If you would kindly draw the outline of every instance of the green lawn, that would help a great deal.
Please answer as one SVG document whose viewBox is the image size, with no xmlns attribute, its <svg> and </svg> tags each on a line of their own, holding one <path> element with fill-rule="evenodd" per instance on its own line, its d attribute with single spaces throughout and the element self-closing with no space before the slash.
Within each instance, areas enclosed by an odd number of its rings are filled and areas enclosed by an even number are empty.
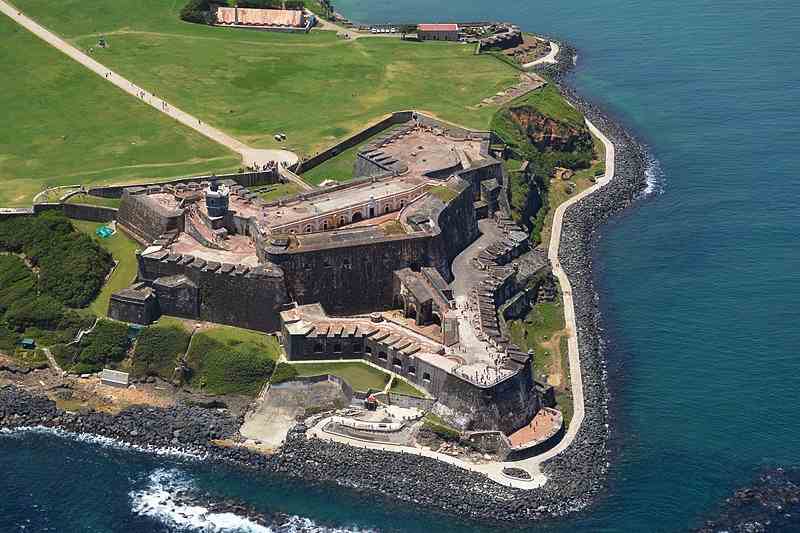
<svg viewBox="0 0 800 533">
<path fill-rule="evenodd" d="M 271 202 L 298 194 L 303 191 L 297 184 L 290 182 L 286 183 L 255 187 L 251 187 L 250 190 L 257 193 L 264 201 Z"/>
<path fill-rule="evenodd" d="M 45 0 L 17 0 L 21 9 L 85 49 L 96 43 L 99 32 L 107 36 L 110 49 L 94 51 L 97 59 L 141 85 L 215 126 L 258 148 L 285 147 L 304 155 L 313 154 L 389 112 L 412 108 L 429 111 L 445 119 L 474 127 L 487 128 L 495 108 L 472 109 L 483 99 L 516 82 L 517 71 L 493 58 L 474 55 L 474 47 L 448 43 L 414 43 L 382 38 L 340 40 L 333 32 L 319 31 L 296 35 L 209 27 L 181 22 L 176 14 L 183 3 L 152 0 L 100 0 L 90 3 L 68 0 L 55 4 Z M 278 131 L 287 133 L 287 143 L 277 143 L 272 136 Z"/>
<path fill-rule="evenodd" d="M 103 183 L 187 175 L 238 168 L 239 156 L 169 119 L 154 109 L 140 103 L 49 46 L 3 15 L 0 19 L 0 103 L 4 127 L 0 129 L 0 205 L 25 205 L 44 187 L 77 183 Z"/>
<path fill-rule="evenodd" d="M 582 113 L 567 103 L 553 84 L 549 83 L 541 88 L 530 92 L 511 102 L 508 106 L 530 105 L 546 116 L 561 120 L 576 126 L 584 126 L 584 118 Z"/>
<path fill-rule="evenodd" d="M 377 137 L 385 135 L 396 128 L 390 128 L 382 132 L 351 148 L 340 153 L 334 157 L 304 173 L 302 176 L 307 182 L 317 185 L 328 179 L 341 182 L 349 180 L 354 177 L 354 167 L 358 151 L 371 142 Z"/>
<path fill-rule="evenodd" d="M 536 304 L 524 319 L 509 321 L 508 325 L 510 340 L 525 350 L 533 349 L 535 354 L 535 363 L 537 374 L 541 372 L 547 373 L 553 365 L 553 355 L 548 347 L 543 345 L 550 340 L 555 332 L 563 330 L 565 326 L 563 307 L 560 300 L 555 302 L 544 302 Z"/>
<path fill-rule="evenodd" d="M 104 207 L 119 208 L 121 202 L 121 198 L 108 198 L 89 195 L 81 193 L 70 197 L 66 202 L 70 204 L 86 204 Z"/>
<path fill-rule="evenodd" d="M 326 374 L 338 376 L 347 382 L 354 390 L 364 392 L 370 389 L 375 390 L 383 390 L 390 377 L 390 374 L 365 363 L 357 362 L 345 362 L 330 361 L 322 363 L 292 363 L 299 376 L 314 376 Z"/>
<path fill-rule="evenodd" d="M 256 395 L 270 376 L 281 352 L 277 339 L 273 336 L 259 332 L 230 326 L 215 325 L 214 327 L 196 333 L 192 338 L 187 355 L 187 363 L 192 372 L 191 385 L 211 394 L 242 394 L 252 396 Z"/>
<path fill-rule="evenodd" d="M 136 277 L 138 266 L 135 254 L 136 249 L 140 248 L 140 245 L 130 238 L 123 231 L 118 231 L 110 237 L 103 239 L 96 236 L 95 230 L 104 224 L 72 219 L 72 224 L 78 230 L 88 234 L 113 255 L 114 259 L 119 262 L 111 276 L 105 284 L 96 299 L 90 304 L 89 308 L 95 315 L 103 317 L 107 315 L 110 298 L 112 293 L 128 286 Z"/>
<path fill-rule="evenodd" d="M 395 377 L 389 390 L 396 393 L 421 398 L 425 398 L 428 396 L 412 384 L 403 378 Z"/>
</svg>

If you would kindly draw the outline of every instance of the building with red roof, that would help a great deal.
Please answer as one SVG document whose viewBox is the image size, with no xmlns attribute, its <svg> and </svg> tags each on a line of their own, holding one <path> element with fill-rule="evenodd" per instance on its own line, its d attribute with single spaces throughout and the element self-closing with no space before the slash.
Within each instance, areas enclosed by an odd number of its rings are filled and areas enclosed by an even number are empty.
<svg viewBox="0 0 800 533">
<path fill-rule="evenodd" d="M 446 23 L 448 24 L 419 24 L 417 28 L 417 32 L 419 40 L 452 41 L 459 41 L 459 28 L 457 24 Z"/>
</svg>

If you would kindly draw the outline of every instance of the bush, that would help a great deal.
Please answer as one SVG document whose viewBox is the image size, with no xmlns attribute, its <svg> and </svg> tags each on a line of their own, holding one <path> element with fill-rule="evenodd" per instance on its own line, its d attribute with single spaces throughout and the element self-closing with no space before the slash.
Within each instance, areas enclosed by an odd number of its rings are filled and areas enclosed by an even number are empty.
<svg viewBox="0 0 800 533">
<path fill-rule="evenodd" d="M 291 380 L 298 376 L 298 372 L 294 366 L 286 362 L 282 362 L 277 365 L 270 380 L 271 384 L 277 384 Z"/>
<path fill-rule="evenodd" d="M 53 353 L 59 363 L 64 369 L 74 373 L 94 373 L 111 364 L 120 362 L 126 357 L 127 351 L 130 346 L 130 341 L 127 334 L 127 325 L 123 323 L 109 320 L 100 320 L 92 332 L 84 336 L 80 343 L 68 346 L 60 345 L 53 347 Z"/>
<path fill-rule="evenodd" d="M 202 373 L 205 389 L 212 394 L 246 394 L 250 395 L 258 393 L 260 389 L 274 369 L 274 361 L 267 356 L 263 351 L 252 345 L 244 344 L 236 347 L 221 347 L 213 350 L 206 356 L 202 366 Z"/>
<path fill-rule="evenodd" d="M 154 375 L 167 380 L 171 379 L 178 360 L 187 350 L 191 336 L 181 326 L 173 325 L 171 326 L 151 326 L 143 329 L 137 340 L 133 356 L 133 374 L 137 376 Z"/>
<path fill-rule="evenodd" d="M 50 330 L 55 329 L 64 317 L 64 307 L 59 301 L 49 296 L 39 296 L 32 299 L 21 301 L 11 306 L 5 314 L 5 318 L 8 324 L 17 331 L 21 332 L 31 327 Z"/>
<path fill-rule="evenodd" d="M 53 297 L 68 307 L 84 307 L 90 303 L 99 292 L 113 264 L 112 256 L 88 236 L 76 231 L 68 219 L 59 213 L 46 212 L 35 217 L 11 219 L 0 222 L 0 250 L 24 254 L 39 270 L 38 282 L 39 292 Z M 0 268 L 11 269 L 10 263 L 6 262 Z"/>
<path fill-rule="evenodd" d="M 189 0 L 185 6 L 180 10 L 180 18 L 185 21 L 195 23 L 204 24 L 208 23 L 211 7 L 208 0 Z"/>
</svg>

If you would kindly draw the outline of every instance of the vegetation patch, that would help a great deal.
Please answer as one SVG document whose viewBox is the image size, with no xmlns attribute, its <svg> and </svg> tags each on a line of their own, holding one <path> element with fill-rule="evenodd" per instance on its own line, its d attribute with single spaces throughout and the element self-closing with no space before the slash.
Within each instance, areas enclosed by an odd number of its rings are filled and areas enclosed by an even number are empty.
<svg viewBox="0 0 800 533">
<path fill-rule="evenodd" d="M 152 180 L 230 170 L 240 166 L 240 158 L 235 154 L 130 96 L 45 43 L 6 16 L 0 18 L 0 64 L 11 65 L 25 76 L 4 76 L 0 82 L 0 106 L 3 110 L 3 123 L 15 126 L 0 129 L 0 205 L 30 205 L 34 196 L 46 186 Z M 22 0 L 14 5 L 59 34 L 58 21 L 81 3 L 71 0 L 58 3 Z M 107 8 L 116 9 L 117 1 L 109 1 L 103 6 L 95 4 L 79 17 L 89 29 L 84 34 L 93 34 L 81 48 L 85 51 L 97 45 L 97 32 L 102 30 L 94 21 L 107 17 Z M 132 0 L 118 12 L 130 25 L 131 20 L 153 8 L 154 3 Z M 56 9 L 42 18 L 39 9 L 47 11 Z"/>
<path fill-rule="evenodd" d="M 95 373 L 107 367 L 116 368 L 126 357 L 131 344 L 128 334 L 128 326 L 123 323 L 110 320 L 99 320 L 93 331 L 83 336 L 79 343 L 68 345 L 58 345 L 53 347 L 53 353 L 62 368 L 75 374 Z"/>
<path fill-rule="evenodd" d="M 280 362 L 276 367 L 269 381 L 273 384 L 277 384 L 292 380 L 298 376 L 298 373 L 294 365 L 286 362 Z"/>
<path fill-rule="evenodd" d="M 449 425 L 442 419 L 438 416 L 432 413 L 428 413 L 424 418 L 422 428 L 433 433 L 442 440 L 451 442 L 460 440 L 461 432 Z"/>
<path fill-rule="evenodd" d="M 458 192 L 446 186 L 436 186 L 429 190 L 430 194 L 440 199 L 443 203 L 447 204 L 453 200 L 458 196 Z"/>
<path fill-rule="evenodd" d="M 383 390 L 391 378 L 389 373 L 362 362 L 349 361 L 343 362 L 328 361 L 316 363 L 296 363 L 292 364 L 296 371 L 298 376 L 315 376 L 327 374 L 337 376 L 344 380 L 356 391 L 365 392 L 372 390 Z"/>
<path fill-rule="evenodd" d="M 427 398 L 426 394 L 415 386 L 406 380 L 397 376 L 395 376 L 390 387 L 390 391 L 396 393 L 419 398 Z"/>
<path fill-rule="evenodd" d="M 138 243 L 122 231 L 118 229 L 114 235 L 103 239 L 99 238 L 96 234 L 96 230 L 103 225 L 95 222 L 71 220 L 74 227 L 91 238 L 101 247 L 111 254 L 116 265 L 111 275 L 105 282 L 101 290 L 89 306 L 89 310 L 98 316 L 107 316 L 110 298 L 113 293 L 130 285 L 136 277 L 138 270 L 138 265 L 135 253 L 140 247 Z"/>
<path fill-rule="evenodd" d="M 136 376 L 158 376 L 165 380 L 171 380 L 179 359 L 185 354 L 189 345 L 190 337 L 189 333 L 181 325 L 164 325 L 156 324 L 143 329 L 137 339 L 133 355 L 132 373 Z"/>
<path fill-rule="evenodd" d="M 211 394 L 235 394 L 256 395 L 275 369 L 275 363 L 280 353 L 280 348 L 276 339 L 258 332 L 227 326 L 220 326 L 194 334 L 188 351 L 187 363 L 191 371 L 190 384 Z"/>
<path fill-rule="evenodd" d="M 9 219 L 0 222 L 0 250 L 8 252 L 21 253 L 38 269 L 38 290 L 41 295 L 48 296 L 64 305 L 71 307 L 84 307 L 90 303 L 98 293 L 113 263 L 112 256 L 89 237 L 76 231 L 68 219 L 59 213 L 46 212 L 38 216 Z"/>
<path fill-rule="evenodd" d="M 551 180 L 556 166 L 589 173 L 596 173 L 599 169 L 592 167 L 598 158 L 595 144 L 581 113 L 567 103 L 554 85 L 548 84 L 542 88 L 531 92 L 505 106 L 495 114 L 491 127 L 505 143 L 515 166 L 517 161 L 528 161 L 527 172 L 510 172 L 510 202 L 514 219 L 531 230 L 531 239 L 537 243 L 542 242 L 542 233 L 554 209 L 548 197 L 551 192 Z"/>
</svg>

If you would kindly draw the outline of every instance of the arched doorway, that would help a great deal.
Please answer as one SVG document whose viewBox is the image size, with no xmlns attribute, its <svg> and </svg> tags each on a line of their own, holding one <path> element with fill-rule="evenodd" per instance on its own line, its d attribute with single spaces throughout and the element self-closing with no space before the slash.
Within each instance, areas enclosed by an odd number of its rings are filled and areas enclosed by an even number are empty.
<svg viewBox="0 0 800 533">
<path fill-rule="evenodd" d="M 354 223 L 358 222 L 362 220 L 363 220 L 363 216 L 361 212 L 357 212 L 352 215 L 352 217 L 351 222 Z"/>
</svg>

